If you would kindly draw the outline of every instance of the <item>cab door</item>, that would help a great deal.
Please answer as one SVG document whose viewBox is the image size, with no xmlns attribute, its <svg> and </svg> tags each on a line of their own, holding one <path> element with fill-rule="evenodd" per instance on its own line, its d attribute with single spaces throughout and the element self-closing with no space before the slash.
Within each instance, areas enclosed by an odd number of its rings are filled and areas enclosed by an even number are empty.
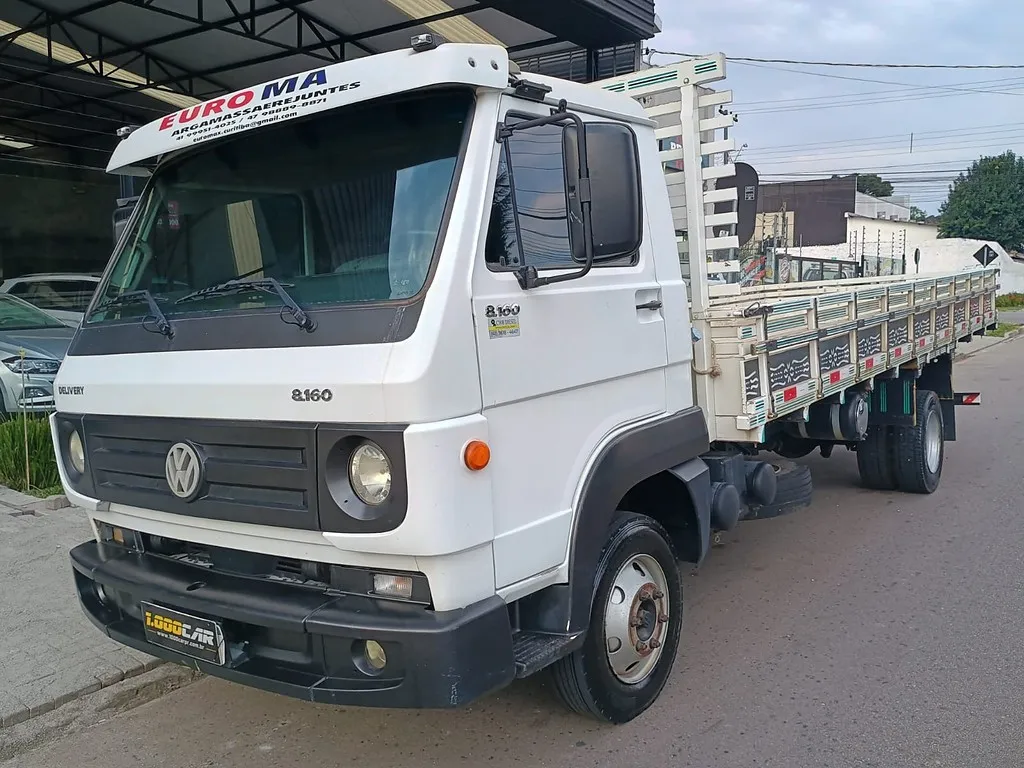
<svg viewBox="0 0 1024 768">
<path fill-rule="evenodd" d="M 570 232 L 583 233 L 566 192 L 576 186 L 566 175 L 566 146 L 561 125 L 553 124 L 526 129 L 495 145 L 492 204 L 474 269 L 473 298 L 483 404 L 492 452 L 496 584 L 500 588 L 560 566 L 567 553 L 574 496 L 590 462 L 605 441 L 623 427 L 666 412 L 666 343 L 662 296 L 643 218 L 638 165 L 622 179 L 621 163 L 608 156 L 624 146 L 622 128 L 636 145 L 632 129 L 617 123 L 604 123 L 608 141 L 587 133 L 592 186 L 634 183 L 638 191 L 637 210 L 643 235 L 638 249 L 596 263 L 584 277 L 524 290 L 515 273 L 523 267 L 535 266 L 540 276 L 573 273 L 582 267 L 572 254 Z M 510 97 L 505 105 L 505 120 L 526 120 L 550 114 L 548 107 Z M 599 118 L 581 115 L 589 126 Z"/>
</svg>

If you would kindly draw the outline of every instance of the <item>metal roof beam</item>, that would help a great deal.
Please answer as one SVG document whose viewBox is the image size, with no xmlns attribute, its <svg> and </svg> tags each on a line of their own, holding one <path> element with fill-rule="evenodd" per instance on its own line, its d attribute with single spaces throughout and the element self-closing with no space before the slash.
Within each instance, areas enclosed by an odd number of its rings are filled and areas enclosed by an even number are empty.
<svg viewBox="0 0 1024 768">
<path fill-rule="evenodd" d="M 268 63 L 295 55 L 308 55 L 332 45 L 343 44 L 355 44 L 362 40 L 380 35 L 414 28 L 433 22 L 483 9 L 490 6 L 496 0 L 480 0 L 479 6 L 472 9 L 456 9 L 420 19 L 414 19 L 352 35 L 347 35 L 331 28 L 315 17 L 310 17 L 315 23 L 339 35 L 337 40 L 328 40 L 299 46 L 290 50 L 247 59 L 242 61 L 201 70 L 179 78 L 171 78 L 154 82 L 148 85 L 154 88 L 175 86 L 182 87 L 181 81 L 188 78 L 197 79 L 209 79 L 211 76 L 250 66 Z M 537 45 L 547 45 L 558 41 L 552 38 L 525 46 L 514 46 L 509 48 L 510 53 L 522 48 L 531 48 Z M 115 98 L 122 92 L 128 93 L 140 89 L 140 86 L 124 89 L 106 95 L 102 98 Z M 284 5 L 299 4 L 310 0 L 279 0 Z M 361 45 L 359 47 L 371 55 L 377 52 Z"/>
<path fill-rule="evenodd" d="M 32 118 L 54 112 L 69 114 L 82 118 L 107 121 L 120 127 L 126 123 L 138 120 L 138 114 L 132 112 L 131 107 L 125 106 L 124 110 L 118 108 L 118 104 L 97 98 L 93 98 L 83 101 L 83 96 L 79 94 L 70 94 L 63 97 L 45 89 L 35 88 L 34 90 L 38 97 L 36 101 L 27 101 L 0 96 L 0 104 L 9 104 L 15 106 L 10 108 L 6 107 L 2 111 L 7 115 L 14 115 L 11 110 L 16 107 L 27 108 L 15 115 L 26 118 Z M 153 117 L 163 114 L 163 110 L 155 109 L 153 113 Z M 74 102 L 74 108 L 68 108 Z"/>
<path fill-rule="evenodd" d="M 415 28 L 421 26 L 426 26 L 460 16 L 467 16 L 478 11 L 493 7 L 497 0 L 478 0 L 477 5 L 469 8 L 455 8 L 420 18 L 412 18 L 407 21 L 397 23 L 383 27 L 377 28 L 349 36 L 349 41 L 358 41 L 374 37 Z"/>
<path fill-rule="evenodd" d="M 198 16 L 192 16 L 168 9 L 149 5 L 144 7 L 151 12 L 190 23 L 193 27 L 146 41 L 141 44 L 147 48 L 190 37 L 208 31 L 219 31 L 276 48 L 289 51 L 295 50 L 292 45 L 264 38 L 267 32 L 294 19 L 299 25 L 305 21 L 306 16 L 298 7 L 313 0 L 281 0 L 275 5 L 269 5 L 240 13 L 230 0 L 223 0 L 233 15 L 214 21 L 203 20 Z M 283 8 L 291 12 L 288 16 L 278 20 L 264 30 L 256 31 L 256 19 L 269 14 L 280 12 Z M 318 56 L 328 61 L 337 61 L 336 57 Z M 242 29 L 231 29 L 234 24 L 238 25 Z M 120 52 L 111 53 L 107 52 L 107 57 Z M 245 63 L 241 61 L 236 67 Z"/>
<path fill-rule="evenodd" d="M 49 46 L 52 42 L 52 30 L 54 26 L 62 30 L 67 37 L 72 47 L 82 58 L 74 64 L 89 66 L 102 76 L 102 72 L 91 64 L 102 64 L 102 53 L 94 58 L 77 44 L 64 25 L 69 20 L 53 13 L 48 9 L 38 4 L 37 0 L 19 0 L 24 4 L 35 9 L 46 18 L 44 25 L 47 31 L 45 37 Z M 73 21 L 75 25 L 96 38 L 98 48 L 104 49 L 103 41 L 108 40 L 129 51 L 144 54 L 169 77 L 173 69 L 183 70 L 183 68 L 158 56 L 147 54 L 139 45 L 130 45 L 119 39 L 103 32 L 82 21 L 79 14 Z M 58 66 L 68 63 L 53 58 L 51 48 L 46 57 L 50 64 L 57 63 L 50 71 L 56 70 Z M 22 30 L 12 34 L 14 41 L 26 33 Z"/>
<path fill-rule="evenodd" d="M 278 0 L 279 4 L 291 9 L 306 22 L 307 26 L 330 51 L 330 45 L 339 45 L 339 52 L 338 61 L 344 60 L 344 45 L 351 43 L 366 53 L 371 55 L 377 53 L 356 40 L 353 36 L 343 32 L 298 7 L 302 0 Z M 328 41 L 318 27 L 326 31 L 335 38 L 334 41 Z"/>
<path fill-rule="evenodd" d="M 89 5 L 64 13 L 58 14 L 48 11 L 41 11 L 36 15 L 36 19 L 45 18 L 44 22 L 34 21 L 30 24 L 21 28 L 17 31 L 0 36 L 0 51 L 15 38 L 25 33 L 36 33 L 48 29 L 52 24 L 61 22 L 70 21 L 87 14 L 117 4 L 124 0 L 97 0 Z"/>
<path fill-rule="evenodd" d="M 204 2 L 198 0 L 197 15 L 193 16 L 154 6 L 144 0 L 130 0 L 133 4 L 155 13 L 193 24 L 191 28 L 172 33 L 137 44 L 123 44 L 94 56 L 78 51 L 85 57 L 76 63 L 61 63 L 35 75 L 21 78 L 19 84 L 26 85 L 36 82 L 50 75 L 57 75 L 71 71 L 80 71 L 83 65 L 104 64 L 104 59 L 134 53 L 144 56 L 145 80 L 152 80 L 149 74 L 153 68 L 150 54 L 143 52 L 150 47 L 188 38 L 206 31 L 219 31 L 259 42 L 280 49 L 281 55 L 252 61 L 259 63 L 298 54 L 307 55 L 331 62 L 341 60 L 343 56 L 333 54 L 329 47 L 350 42 L 349 37 L 332 29 L 326 24 L 304 12 L 298 7 L 313 0 L 281 0 L 280 4 L 257 8 L 241 13 L 227 0 L 227 5 L 234 15 L 213 21 L 204 20 Z M 318 44 L 293 46 L 263 37 L 270 30 L 294 19 L 297 40 L 301 41 L 304 27 L 316 34 L 319 40 Z M 191 82 L 197 79 L 208 79 L 208 75 L 183 71 L 177 75 L 161 65 L 165 77 L 152 87 L 174 85 L 192 96 L 196 95 Z M 257 33 L 254 22 L 257 18 L 281 11 L 282 5 L 292 13 Z M 218 69 L 218 73 L 244 66 L 251 61 L 244 61 Z M 317 25 L 339 36 L 334 40 L 326 40 Z M 45 22 L 34 26 L 40 29 L 49 27 L 50 23 Z M 222 84 L 210 81 L 225 91 L 230 90 Z M 109 0 L 103 0 L 89 8 L 106 4 Z M 237 23 L 244 31 L 229 28 Z M 73 20 L 75 15 L 65 14 L 63 18 Z M 101 37 L 97 42 L 100 49 L 104 48 Z M 13 40 L 21 32 L 6 36 Z M 359 45 L 364 51 L 373 52 L 365 46 Z M 328 48 L 328 56 L 320 53 Z M 125 90 L 132 91 L 141 89 L 133 87 Z M 64 30 L 70 41 L 72 36 Z M 56 16 L 49 21 L 55 24 Z M 247 29 L 245 19 L 250 21 Z"/>
<path fill-rule="evenodd" d="M 123 40 L 105 33 L 78 19 L 71 22 L 95 37 L 99 53 L 95 56 L 83 50 L 63 26 L 64 21 L 56 21 L 55 15 L 37 4 L 36 0 L 20 0 L 25 4 L 36 9 L 49 18 L 47 26 L 55 25 L 62 29 L 82 59 L 73 63 L 60 61 L 38 76 L 28 80 L 23 80 L 22 85 L 65 69 L 75 69 L 82 71 L 83 66 L 90 67 L 99 77 L 108 77 L 111 73 L 121 70 L 130 71 L 114 64 L 108 71 L 104 72 L 105 56 L 110 56 L 110 48 L 128 53 L 136 53 L 143 57 L 145 72 L 144 78 L 148 81 L 152 80 L 150 73 L 153 68 L 159 69 L 167 79 L 174 81 L 189 78 L 192 74 L 182 67 L 161 57 L 147 52 L 144 44 L 128 44 Z M 145 89 L 158 87 L 151 82 L 128 89 L 145 92 Z M 224 91 L 228 90 L 227 86 L 214 80 L 209 81 Z M 111 41 L 115 46 L 105 46 L 104 41 Z M 46 58 L 53 65 L 54 61 L 51 55 Z M 14 40 L 23 33 L 19 32 L 14 36 Z M 175 70 L 182 73 L 175 76 Z M 47 39 L 52 39 L 48 32 Z"/>
</svg>

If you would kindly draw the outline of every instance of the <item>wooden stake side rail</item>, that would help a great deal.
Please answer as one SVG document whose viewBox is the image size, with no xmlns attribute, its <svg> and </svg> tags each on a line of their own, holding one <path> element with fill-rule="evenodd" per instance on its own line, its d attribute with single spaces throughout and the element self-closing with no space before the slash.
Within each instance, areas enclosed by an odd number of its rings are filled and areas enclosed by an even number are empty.
<svg viewBox="0 0 1024 768">
<path fill-rule="evenodd" d="M 713 380 L 715 436 L 720 441 L 763 442 L 765 425 L 772 420 L 796 414 L 817 401 L 835 396 L 841 400 L 846 389 L 858 384 L 872 385 L 874 378 L 909 364 L 923 364 L 955 349 L 957 341 L 995 326 L 998 270 L 990 268 L 938 275 L 903 276 L 899 279 L 837 281 L 785 291 L 746 290 L 740 295 L 713 299 L 705 317 L 694 319 L 698 329 L 711 345 L 714 365 L 706 374 Z"/>
</svg>

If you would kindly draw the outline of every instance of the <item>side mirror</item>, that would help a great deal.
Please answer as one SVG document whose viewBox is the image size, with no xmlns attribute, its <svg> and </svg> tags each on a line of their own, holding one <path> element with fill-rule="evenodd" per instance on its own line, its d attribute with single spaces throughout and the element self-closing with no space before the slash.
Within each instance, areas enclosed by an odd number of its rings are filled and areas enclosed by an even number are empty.
<svg viewBox="0 0 1024 768">
<path fill-rule="evenodd" d="M 545 126 L 571 124 L 583 138 L 573 148 L 572 161 L 565 154 L 567 147 L 564 128 L 562 139 L 563 168 L 566 174 L 566 210 L 570 221 L 569 236 L 574 261 L 582 262 L 582 269 L 573 273 L 550 276 L 539 276 L 536 268 L 530 264 L 522 267 L 515 273 L 520 286 L 525 290 L 549 284 L 581 278 L 590 271 L 593 261 L 593 239 L 590 233 L 591 190 L 588 165 L 587 136 L 582 119 L 578 115 L 565 111 L 564 101 L 559 109 L 548 116 L 511 123 L 498 123 L 497 140 L 506 143 L 514 134 Z M 569 167 L 574 169 L 574 183 L 570 184 Z M 574 224 L 580 235 L 573 239 Z M 516 192 L 513 185 L 513 199 Z M 578 252 L 581 258 L 575 258 Z"/>
<path fill-rule="evenodd" d="M 498 124 L 497 141 L 507 145 L 507 216 L 516 229 L 511 238 L 523 261 L 515 273 L 521 287 L 526 290 L 544 285 L 581 278 L 591 270 L 593 264 L 635 255 L 642 239 L 642 199 L 639 154 L 634 132 L 625 124 L 610 122 L 585 122 L 577 115 L 566 111 L 564 103 L 549 116 Z M 564 247 L 566 266 L 581 265 L 578 271 L 542 277 L 524 249 L 524 243 L 542 254 L 547 249 Z M 553 142 L 559 150 L 543 149 Z M 560 199 L 556 204 L 551 197 L 557 191 Z"/>
<path fill-rule="evenodd" d="M 592 122 L 585 125 L 585 149 L 588 161 L 591 203 L 590 211 L 593 263 L 618 259 L 634 254 L 641 244 L 643 230 L 641 176 L 636 136 L 627 125 L 608 122 Z M 577 125 L 571 124 L 564 128 L 563 137 L 570 224 L 570 240 L 575 262 L 586 263 L 586 234 L 580 202 L 573 193 L 580 183 L 580 173 L 577 161 L 584 149 L 579 146 Z"/>
</svg>

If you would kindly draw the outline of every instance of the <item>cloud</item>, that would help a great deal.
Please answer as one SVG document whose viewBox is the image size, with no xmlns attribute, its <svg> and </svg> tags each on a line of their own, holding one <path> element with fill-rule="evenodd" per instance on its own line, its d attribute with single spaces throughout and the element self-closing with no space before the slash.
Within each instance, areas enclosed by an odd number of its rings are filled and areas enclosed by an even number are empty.
<svg viewBox="0 0 1024 768">
<path fill-rule="evenodd" d="M 818 34 L 823 42 L 827 42 L 852 45 L 861 44 L 873 45 L 882 42 L 886 36 L 885 28 L 871 22 L 853 17 L 848 11 L 833 9 L 826 14 L 824 19 L 818 22 Z"/>
</svg>

